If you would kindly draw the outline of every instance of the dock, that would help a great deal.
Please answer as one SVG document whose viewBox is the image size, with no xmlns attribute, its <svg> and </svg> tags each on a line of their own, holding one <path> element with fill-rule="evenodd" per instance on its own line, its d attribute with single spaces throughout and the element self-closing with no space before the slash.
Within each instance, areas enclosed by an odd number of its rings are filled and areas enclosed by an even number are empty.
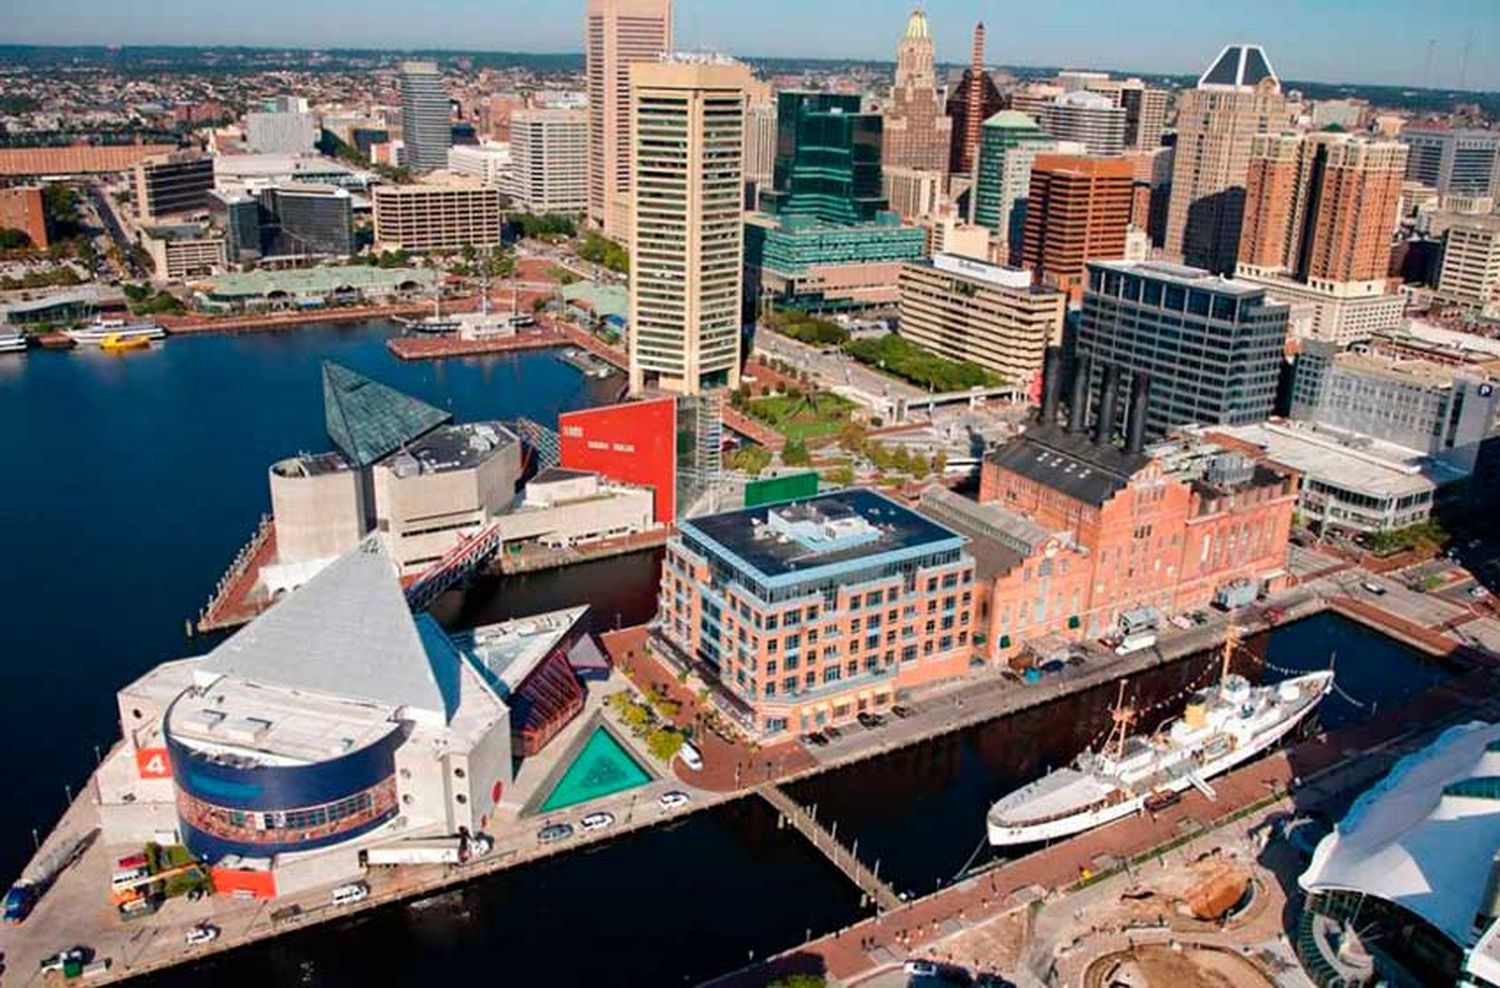
<svg viewBox="0 0 1500 988">
<path fill-rule="evenodd" d="M 774 784 L 765 784 L 754 790 L 781 814 L 778 826 L 790 824 L 851 881 L 871 901 L 883 912 L 892 912 L 902 906 L 902 899 L 890 886 L 879 878 L 878 872 L 865 865 L 853 850 L 838 841 L 835 829 L 831 832 L 823 827 L 812 812 L 795 801 L 786 791 Z"/>
</svg>

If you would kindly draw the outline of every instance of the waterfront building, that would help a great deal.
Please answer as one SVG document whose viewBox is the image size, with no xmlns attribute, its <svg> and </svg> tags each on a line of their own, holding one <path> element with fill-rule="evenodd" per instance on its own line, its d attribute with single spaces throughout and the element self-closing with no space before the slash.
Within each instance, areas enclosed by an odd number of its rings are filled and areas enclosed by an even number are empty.
<svg viewBox="0 0 1500 988">
<path fill-rule="evenodd" d="M 655 62 L 672 49 L 672 0 L 587 0 L 585 27 L 585 50 L 588 103 L 589 199 L 588 218 L 604 235 L 624 244 L 630 240 L 632 135 L 631 127 L 630 66 L 636 62 Z"/>
<path fill-rule="evenodd" d="M 225 240 L 227 261 L 239 264 L 258 260 L 261 252 L 261 213 L 258 198 L 244 192 L 233 192 L 220 189 L 214 191 L 209 204 L 210 222 Z"/>
<path fill-rule="evenodd" d="M 1214 276 L 1205 271 L 1162 262 L 1090 262 L 1075 352 L 1076 359 L 1088 362 L 1092 381 L 1112 369 L 1116 374 L 1142 372 L 1152 377 L 1145 431 L 1151 437 L 1163 436 L 1173 427 L 1193 423 L 1230 425 L 1264 421 L 1273 411 L 1290 314 L 1288 305 L 1269 301 L 1265 287 Z M 1119 405 L 1112 401 L 1101 405 L 1102 412 L 1112 417 Z M 1111 418 L 1106 431 L 1115 429 Z"/>
<path fill-rule="evenodd" d="M 413 172 L 427 172 L 446 168 L 449 147 L 453 144 L 450 120 L 450 103 L 442 75 L 434 61 L 406 61 L 399 65 L 402 135 L 405 151 L 404 165 Z"/>
<path fill-rule="evenodd" d="M 515 194 L 516 159 L 513 144 L 506 142 L 485 144 L 474 146 L 460 145 L 449 148 L 447 170 L 453 174 L 472 178 L 508 194 Z"/>
<path fill-rule="evenodd" d="M 511 194 L 517 208 L 536 214 L 551 213 L 584 214 L 588 201 L 588 119 L 586 111 L 571 109 L 521 109 L 511 115 L 511 150 L 514 172 Z"/>
<path fill-rule="evenodd" d="M 192 306 L 200 311 L 220 313 L 261 311 L 288 306 L 304 310 L 335 304 L 386 304 L 397 301 L 430 300 L 440 280 L 439 272 L 429 268 L 381 268 L 362 265 L 332 267 L 319 266 L 278 270 L 263 269 L 195 279 Z"/>
<path fill-rule="evenodd" d="M 1086 261 L 1124 259 L 1133 197 L 1134 165 L 1125 159 L 1039 153 L 1034 159 L 1019 256 L 1021 265 L 1031 270 L 1039 282 L 1057 287 L 1076 301 L 1082 294 Z"/>
<path fill-rule="evenodd" d="M 1235 277 L 1268 286 L 1271 297 L 1311 308 L 1311 324 L 1298 335 L 1348 344 L 1397 325 L 1402 309 L 1400 297 L 1386 292 L 1394 232 L 1397 228 L 1407 148 L 1394 141 L 1372 141 L 1336 131 L 1311 134 L 1282 133 L 1257 135 L 1252 139 L 1245 216 Z"/>
<path fill-rule="evenodd" d="M 899 285 L 900 334 L 906 339 L 951 359 L 973 362 L 1002 376 L 1006 382 L 1029 393 L 1042 368 L 1046 347 L 1060 344 L 1067 297 L 1058 291 L 1033 285 L 1032 273 L 940 252 L 925 260 L 903 264 Z"/>
<path fill-rule="evenodd" d="M 258 237 L 259 253 L 262 258 L 289 257 L 346 257 L 356 252 L 352 199 L 347 189 L 334 187 L 286 183 L 261 189 L 258 195 L 259 219 Z"/>
<path fill-rule="evenodd" d="M 1500 197 L 1500 131 L 1420 126 L 1410 126 L 1402 129 L 1399 140 L 1409 146 L 1406 176 L 1441 194 L 1487 195 Z"/>
<path fill-rule="evenodd" d="M 252 153 L 311 154 L 315 151 L 321 129 L 318 117 L 305 109 L 305 100 L 303 108 L 298 110 L 253 111 L 245 115 L 245 145 Z"/>
<path fill-rule="evenodd" d="M 1114 106 L 1122 108 L 1125 113 L 1124 147 L 1128 149 L 1150 152 L 1161 146 L 1167 116 L 1168 94 L 1166 90 L 1148 86 L 1138 78 L 1115 80 L 1105 78 L 1087 80 L 1084 89 L 1107 96 Z"/>
<path fill-rule="evenodd" d="M 1044 132 L 1031 117 L 1013 110 L 999 112 L 985 121 L 982 130 L 969 213 L 970 221 L 991 229 L 999 257 L 1009 257 L 1011 245 L 1020 245 L 1022 238 L 1032 165 L 1037 154 L 1056 149 L 1056 142 Z"/>
<path fill-rule="evenodd" d="M 978 149 L 982 123 L 1005 108 L 1005 102 L 991 77 L 984 67 L 984 46 L 985 28 L 982 22 L 975 27 L 970 64 L 949 96 L 945 111 L 952 121 L 948 170 L 951 175 L 968 176 L 972 173 Z"/>
<path fill-rule="evenodd" d="M 1335 343 L 1307 341 L 1297 355 L 1289 417 L 1358 436 L 1362 435 L 1438 457 L 1464 469 L 1472 469 L 1481 442 L 1493 433 L 1500 410 L 1500 364 L 1474 365 L 1458 368 L 1372 350 L 1360 352 L 1341 350 Z"/>
<path fill-rule="evenodd" d="M 343 554 L 315 577 L 205 655 L 163 663 L 119 691 L 117 698 L 123 737 L 95 776 L 103 840 L 115 844 L 162 841 L 165 833 L 210 865 L 217 894 L 273 899 L 360 876 L 362 849 L 407 838 L 480 833 L 521 808 L 511 792 L 515 762 L 532 756 L 580 714 L 600 653 L 585 624 L 583 607 L 475 629 L 449 637 L 428 614 L 413 615 L 403 594 L 399 570 L 376 537 Z"/>
<path fill-rule="evenodd" d="M 375 243 L 378 249 L 416 251 L 457 250 L 467 245 L 482 248 L 498 244 L 501 239 L 502 215 L 500 191 L 475 180 L 440 172 L 425 177 L 425 181 L 408 184 L 380 184 L 372 190 Z"/>
<path fill-rule="evenodd" d="M 795 502 L 750 508 L 681 521 L 664 558 L 656 636 L 668 659 L 699 671 L 737 722 L 755 737 L 774 737 L 850 722 L 860 713 L 888 710 L 898 691 L 967 674 L 972 652 L 969 629 L 973 602 L 973 562 L 960 535 L 872 490 L 847 489 Z"/>
<path fill-rule="evenodd" d="M 788 90 L 778 94 L 778 140 L 773 189 L 762 192 L 761 201 L 764 212 L 781 217 L 808 217 L 825 223 L 848 224 L 872 221 L 890 206 L 883 192 L 881 151 L 883 122 L 880 114 L 863 112 L 859 95 Z"/>
<path fill-rule="evenodd" d="M 1201 609 L 1238 586 L 1276 588 L 1283 581 L 1299 477 L 1295 471 L 1258 455 L 1192 436 L 1144 447 L 1146 375 L 1132 380 L 1125 445 L 1117 447 L 1109 434 L 1089 434 L 1086 422 L 1071 414 L 1067 428 L 1057 423 L 1055 385 L 1044 385 L 1043 419 L 983 459 L 978 503 L 945 490 L 928 491 L 921 510 L 968 536 L 976 564 L 977 605 L 975 630 L 987 659 L 1015 663 L 1028 650 L 1038 665 L 1050 659 L 1058 645 L 1120 632 L 1122 618 L 1153 627 L 1172 614 Z M 1110 403 L 1111 375 L 1097 400 Z M 1087 374 L 1075 377 L 1075 392 L 1087 388 Z"/>
<path fill-rule="evenodd" d="M 745 92 L 752 79 L 746 66 L 723 58 L 678 56 L 655 62 L 635 62 L 630 68 L 632 154 L 630 165 L 632 198 L 629 360 L 630 392 L 658 389 L 683 394 L 739 385 L 744 248 L 742 176 Z"/>
<path fill-rule="evenodd" d="M 1305 477 L 1296 504 L 1304 522 L 1324 531 L 1334 529 L 1354 535 L 1402 529 L 1429 520 L 1441 490 L 1465 480 L 1466 470 L 1404 447 L 1361 436 L 1354 436 L 1278 421 L 1247 425 L 1202 428 L 1208 438 L 1235 444 L 1299 471 Z"/>
<path fill-rule="evenodd" d="M 209 275 L 223 271 L 228 263 L 227 245 L 224 237 L 205 223 L 182 223 L 143 227 L 138 231 L 139 242 L 150 258 L 153 268 L 152 280 L 161 283 Z"/>
<path fill-rule="evenodd" d="M 1305 871 L 1297 878 L 1307 900 L 1292 938 L 1302 964 L 1328 983 L 1339 977 L 1348 985 L 1381 981 L 1491 988 L 1500 982 L 1500 926 L 1495 891 L 1500 882 L 1500 809 L 1495 796 L 1495 777 L 1500 774 L 1500 725 L 1475 720 L 1448 728 L 1425 747 L 1402 757 L 1385 776 L 1357 798 L 1333 830 L 1319 842 Z M 1337 944 L 1355 941 L 1380 944 L 1378 950 L 1340 950 Z"/>
<path fill-rule="evenodd" d="M 260 579 L 270 594 L 298 584 L 374 531 L 381 533 L 404 576 L 418 575 L 510 506 L 522 472 L 520 440 L 498 421 L 452 425 L 451 415 L 336 364 L 324 362 L 323 383 L 326 429 L 336 451 L 298 455 L 275 463 L 268 472 L 276 540 L 276 562 L 263 568 Z"/>
<path fill-rule="evenodd" d="M 589 472 L 632 487 L 652 491 L 652 516 L 657 525 L 672 525 L 677 515 L 679 436 L 677 397 L 669 396 L 561 413 L 558 420 L 560 466 L 568 470 Z M 686 449 L 694 447 L 689 436 L 681 446 Z"/>
<path fill-rule="evenodd" d="M 1286 102 L 1279 82 L 1262 48 L 1254 45 L 1227 45 L 1194 87 L 1180 94 L 1177 122 L 1177 139 L 1165 235 L 1165 252 L 1189 265 L 1220 273 L 1233 272 L 1238 250 L 1251 145 L 1255 135 L 1280 129 L 1286 120 Z"/>
<path fill-rule="evenodd" d="M 903 263 L 924 256 L 927 233 L 920 227 L 903 225 L 896 213 L 883 213 L 875 221 L 848 225 L 827 223 L 803 216 L 780 218 L 752 213 L 745 222 L 745 249 L 748 296 L 764 303 L 810 311 L 843 311 L 896 304 L 898 297 L 898 281 Z"/>
<path fill-rule="evenodd" d="M 1078 142 L 1084 146 L 1084 153 L 1090 156 L 1118 156 L 1124 152 L 1126 131 L 1126 110 L 1112 101 L 1108 96 L 1087 90 L 1066 93 L 1043 107 L 1039 119 L 1040 128 L 1055 140 Z"/>
<path fill-rule="evenodd" d="M 609 538 L 620 538 L 640 534 L 653 528 L 653 490 L 610 482 L 595 473 L 552 467 L 541 471 L 528 480 L 519 504 L 496 520 L 499 534 L 504 546 L 534 543 L 551 549 L 559 549 Z"/>
<path fill-rule="evenodd" d="M 0 177 L 11 178 L 112 173 L 129 171 L 142 161 L 167 155 L 178 150 L 174 144 L 133 144 L 107 145 L 75 144 L 64 146 L 23 147 L 0 148 Z"/>
<path fill-rule="evenodd" d="M 894 83 L 884 110 L 883 164 L 886 169 L 901 168 L 945 176 L 952 143 L 953 120 L 945 114 L 939 91 L 933 42 L 926 14 L 917 8 L 910 15 L 898 49 Z"/>
<path fill-rule="evenodd" d="M 1493 315 L 1500 311 L 1500 216 L 1477 216 L 1454 222 L 1446 232 L 1441 269 L 1434 296 L 1439 302 L 1457 306 L 1486 315 Z"/>
<path fill-rule="evenodd" d="M 45 207 L 41 186 L 13 186 L 0 189 L 0 229 L 16 230 L 26 234 L 33 248 L 46 248 L 49 242 Z"/>
<path fill-rule="evenodd" d="M 215 158 L 189 152 L 175 153 L 138 162 L 134 170 L 134 200 L 137 219 L 144 225 L 155 223 L 162 218 L 205 209 L 209 204 L 209 195 L 215 186 Z"/>
</svg>

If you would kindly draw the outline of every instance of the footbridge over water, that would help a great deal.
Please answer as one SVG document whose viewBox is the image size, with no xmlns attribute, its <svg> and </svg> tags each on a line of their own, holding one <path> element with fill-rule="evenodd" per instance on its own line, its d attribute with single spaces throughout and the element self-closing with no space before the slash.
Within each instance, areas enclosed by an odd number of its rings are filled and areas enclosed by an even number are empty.
<svg viewBox="0 0 1500 988">
<path fill-rule="evenodd" d="M 883 913 L 899 908 L 903 901 L 896 891 L 879 878 L 878 872 L 865 865 L 852 850 L 839 843 L 835 832 L 828 831 L 817 821 L 814 815 L 774 783 L 759 786 L 756 791 L 781 814 L 782 824 L 789 823 L 809 840 L 813 846 L 850 879 Z"/>
</svg>

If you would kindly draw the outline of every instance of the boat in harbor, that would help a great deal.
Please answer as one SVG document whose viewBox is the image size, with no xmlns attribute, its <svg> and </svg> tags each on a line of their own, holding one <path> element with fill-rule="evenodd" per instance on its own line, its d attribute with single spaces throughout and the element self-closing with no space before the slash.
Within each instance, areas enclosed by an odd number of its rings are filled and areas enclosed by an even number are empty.
<svg viewBox="0 0 1500 988">
<path fill-rule="evenodd" d="M 148 321 L 128 322 L 122 319 L 110 319 L 96 318 L 92 323 L 80 328 L 62 330 L 63 334 L 80 346 L 102 346 L 106 339 L 114 338 L 118 341 L 137 339 L 147 342 L 162 339 L 166 336 L 165 330 L 158 324 Z"/>
<path fill-rule="evenodd" d="M 13 330 L 0 330 L 0 353 L 17 352 L 26 351 L 28 344 L 27 338 L 23 333 Z"/>
<path fill-rule="evenodd" d="M 1193 786 L 1213 798 L 1208 780 L 1272 747 L 1312 713 L 1333 685 L 1333 672 L 1325 669 L 1258 688 L 1228 668 L 1239 639 L 1233 627 L 1224 645 L 1219 682 L 1190 696 L 1183 713 L 1149 736 L 1129 734 L 1137 714 L 1123 702 L 1124 683 L 1112 714 L 1113 724 L 1109 738 L 1100 751 L 1084 750 L 1073 763 L 1004 796 L 987 813 L 988 840 L 997 846 L 1034 843 L 1069 836 L 1120 819 L 1148 807 L 1160 808 L 1176 801 L 1171 797 Z"/>
<path fill-rule="evenodd" d="M 151 343 L 151 339 L 143 335 L 125 335 L 114 333 L 105 337 L 99 344 L 101 350 L 108 352 L 122 352 L 136 349 L 149 348 Z"/>
</svg>

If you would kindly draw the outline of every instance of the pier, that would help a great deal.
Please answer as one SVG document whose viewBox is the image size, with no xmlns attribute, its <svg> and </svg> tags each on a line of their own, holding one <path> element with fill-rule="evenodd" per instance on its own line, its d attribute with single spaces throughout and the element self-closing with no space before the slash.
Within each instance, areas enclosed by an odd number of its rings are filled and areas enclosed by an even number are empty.
<svg viewBox="0 0 1500 988">
<path fill-rule="evenodd" d="M 774 784 L 764 784 L 755 791 L 780 813 L 780 826 L 789 823 L 869 898 L 882 912 L 889 912 L 901 907 L 902 899 L 890 886 L 879 878 L 878 872 L 865 865 L 858 857 L 854 850 L 838 842 L 835 823 L 833 832 L 824 828 L 811 811 L 803 807 L 781 788 Z"/>
</svg>

